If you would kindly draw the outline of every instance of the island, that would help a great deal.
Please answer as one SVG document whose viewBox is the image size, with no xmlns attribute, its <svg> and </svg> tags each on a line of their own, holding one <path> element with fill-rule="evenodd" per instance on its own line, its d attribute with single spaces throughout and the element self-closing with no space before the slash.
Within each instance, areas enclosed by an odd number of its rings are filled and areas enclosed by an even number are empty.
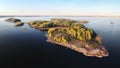
<svg viewBox="0 0 120 68">
<path fill-rule="evenodd" d="M 74 20 L 70 19 L 58 18 L 53 18 L 49 21 L 45 21 L 39 20 L 29 22 L 29 26 L 33 28 L 35 28 L 41 30 L 47 31 L 51 28 L 56 28 L 69 27 L 74 23 L 78 23 L 85 24 L 89 22 L 85 20 Z"/>
<path fill-rule="evenodd" d="M 79 24 L 75 24 L 70 27 L 60 28 L 53 28 L 49 29 L 48 34 L 46 35 L 48 39 L 46 40 L 49 42 L 60 45 L 66 47 L 67 47 L 74 50 L 84 54 L 84 55 L 88 56 L 99 57 L 99 58 L 104 57 L 109 55 L 109 54 L 106 48 L 102 45 L 102 41 L 101 37 L 97 35 L 93 29 L 85 28 L 84 26 L 84 28 L 78 25 L 81 25 Z"/>
<path fill-rule="evenodd" d="M 22 22 L 16 22 L 14 26 L 19 27 L 19 26 L 23 26 L 25 24 Z"/>
<path fill-rule="evenodd" d="M 86 24 L 90 22 L 86 20 L 78 20 L 77 22 L 82 24 Z"/>
<path fill-rule="evenodd" d="M 60 45 L 61 46 L 63 46 L 74 50 L 78 52 L 82 53 L 87 56 L 97 57 L 101 58 L 102 57 L 108 56 L 109 54 L 106 48 L 105 49 L 105 45 L 104 47 L 102 43 L 102 38 L 96 34 L 96 33 L 93 29 L 89 28 L 86 28 L 83 23 L 82 21 L 78 20 L 66 19 L 58 18 L 54 18 L 49 21 L 44 21 L 38 20 L 29 22 L 29 25 L 34 28 L 42 30 L 45 30 L 49 32 L 46 34 L 47 38 L 47 42 L 48 42 Z M 85 23 L 87 22 L 86 20 Z"/>
<path fill-rule="evenodd" d="M 11 22 L 15 23 L 18 22 L 22 22 L 20 21 L 22 20 L 13 18 L 9 18 L 4 20 L 7 22 Z"/>
<path fill-rule="evenodd" d="M 15 28 L 16 27 L 23 26 L 24 25 L 23 21 L 22 23 L 20 19 L 13 18 L 9 18 L 4 20 L 7 22 L 11 22 L 14 23 Z"/>
</svg>

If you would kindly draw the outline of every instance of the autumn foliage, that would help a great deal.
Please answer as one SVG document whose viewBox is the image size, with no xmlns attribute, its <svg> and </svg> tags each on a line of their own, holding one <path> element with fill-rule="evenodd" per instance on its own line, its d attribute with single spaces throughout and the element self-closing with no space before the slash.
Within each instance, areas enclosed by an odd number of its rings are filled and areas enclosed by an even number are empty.
<svg viewBox="0 0 120 68">
<path fill-rule="evenodd" d="M 58 28 L 53 28 L 49 29 L 48 33 L 48 37 L 51 38 L 53 37 L 54 39 L 54 41 L 59 42 L 69 42 L 74 40 L 87 41 L 92 40 L 96 35 L 96 33 L 92 30 L 94 29 L 84 28 L 84 25 L 80 24 L 74 24 L 70 27 Z"/>
</svg>

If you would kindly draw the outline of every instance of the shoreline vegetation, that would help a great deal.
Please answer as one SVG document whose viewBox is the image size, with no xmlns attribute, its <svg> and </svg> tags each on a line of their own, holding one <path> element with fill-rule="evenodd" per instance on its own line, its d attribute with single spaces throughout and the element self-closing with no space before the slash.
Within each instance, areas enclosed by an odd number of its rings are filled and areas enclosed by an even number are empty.
<svg viewBox="0 0 120 68">
<path fill-rule="evenodd" d="M 89 28 L 87 28 L 83 25 L 90 22 L 89 21 L 83 20 L 74 20 L 70 19 L 58 18 L 53 18 L 49 21 L 45 21 L 41 20 L 31 21 L 28 23 L 30 27 L 41 30 L 46 31 L 48 31 L 47 35 L 46 33 L 47 41 L 48 42 L 60 45 L 61 46 L 63 46 L 71 49 L 84 54 L 86 56 L 96 57 L 101 58 L 109 55 L 108 51 L 107 50 L 103 45 L 102 42 L 102 38 L 96 34 L 96 33 L 93 29 Z M 19 21 L 18 25 L 20 23 Z"/>
</svg>

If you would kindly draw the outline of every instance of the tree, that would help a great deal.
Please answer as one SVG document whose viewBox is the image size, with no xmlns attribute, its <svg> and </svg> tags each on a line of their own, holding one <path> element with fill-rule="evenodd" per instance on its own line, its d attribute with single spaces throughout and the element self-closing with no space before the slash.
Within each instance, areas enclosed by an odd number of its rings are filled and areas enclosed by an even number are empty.
<svg viewBox="0 0 120 68">
<path fill-rule="evenodd" d="M 84 28 L 84 25 L 83 24 L 73 23 L 72 26 L 72 28 L 75 28 L 77 30 L 81 28 Z"/>
<path fill-rule="evenodd" d="M 55 32 L 55 28 L 52 28 L 48 30 L 48 37 L 52 37 L 53 33 Z"/>
<path fill-rule="evenodd" d="M 91 40 L 92 38 L 92 36 L 90 31 L 86 31 L 86 38 L 87 40 Z"/>
<path fill-rule="evenodd" d="M 61 41 L 65 43 L 67 42 L 67 39 L 63 36 L 62 35 L 62 40 Z"/>
<path fill-rule="evenodd" d="M 69 34 L 74 37 L 76 38 L 76 34 L 77 34 L 75 29 L 71 28 L 69 28 L 71 29 L 67 31 L 68 33 Z"/>
</svg>

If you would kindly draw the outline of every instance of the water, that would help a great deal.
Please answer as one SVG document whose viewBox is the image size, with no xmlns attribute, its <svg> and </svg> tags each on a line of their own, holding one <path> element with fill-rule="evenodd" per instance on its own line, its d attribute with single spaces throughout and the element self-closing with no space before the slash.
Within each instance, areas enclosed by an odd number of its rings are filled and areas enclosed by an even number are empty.
<svg viewBox="0 0 120 68">
<path fill-rule="evenodd" d="M 76 68 L 80 67 L 85 68 L 89 67 L 94 68 L 100 68 L 109 67 L 114 68 L 119 66 L 120 64 L 120 53 L 119 55 L 120 49 L 120 19 L 116 18 L 111 18 L 93 17 L 61 17 L 63 18 L 75 19 L 76 20 L 82 19 L 90 21 L 87 25 L 86 23 L 86 27 L 92 28 L 96 31 L 98 35 L 102 36 L 104 45 L 108 50 L 110 54 L 108 57 L 105 57 L 101 59 L 93 57 L 87 57 L 82 54 L 67 48 L 63 47 L 50 43 L 46 42 L 47 38 L 45 37 L 46 31 L 42 31 L 32 28 L 28 26 L 27 22 L 34 20 L 49 20 L 55 17 L 15 17 L 20 19 L 24 22 L 26 22 L 26 24 L 24 26 L 20 27 L 14 27 L 14 24 L 5 22 L 3 21 L 7 18 L 0 18 L 0 65 L 4 65 L 4 67 L 10 68 L 17 67 L 15 68 L 21 67 L 19 68 L 27 67 L 40 68 L 41 66 L 48 67 L 55 67 L 57 64 L 59 68 L 60 67 L 67 67 Z M 110 22 L 114 22 L 114 24 L 110 24 Z M 56 17 L 59 18 L 61 18 L 60 17 Z"/>
</svg>

